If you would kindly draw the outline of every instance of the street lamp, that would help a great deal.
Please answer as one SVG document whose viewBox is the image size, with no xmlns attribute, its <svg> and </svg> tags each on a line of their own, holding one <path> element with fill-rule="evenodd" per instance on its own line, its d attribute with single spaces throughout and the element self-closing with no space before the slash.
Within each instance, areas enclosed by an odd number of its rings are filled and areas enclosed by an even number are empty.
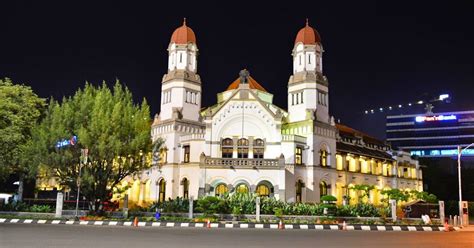
<svg viewBox="0 0 474 248">
<path fill-rule="evenodd" d="M 81 177 L 82 166 L 86 164 L 87 163 L 88 155 L 88 149 L 81 149 L 81 158 L 79 162 L 79 171 L 77 181 L 77 193 L 76 202 L 75 217 L 76 221 L 78 218 L 79 200 L 80 195 Z"/>
<path fill-rule="evenodd" d="M 474 143 L 472 143 L 466 147 L 462 149 L 461 146 L 458 146 L 458 174 L 459 192 L 459 214 L 461 226 L 464 224 L 463 221 L 463 214 L 462 203 L 462 199 L 461 180 L 461 154 L 470 147 L 474 145 Z"/>
</svg>

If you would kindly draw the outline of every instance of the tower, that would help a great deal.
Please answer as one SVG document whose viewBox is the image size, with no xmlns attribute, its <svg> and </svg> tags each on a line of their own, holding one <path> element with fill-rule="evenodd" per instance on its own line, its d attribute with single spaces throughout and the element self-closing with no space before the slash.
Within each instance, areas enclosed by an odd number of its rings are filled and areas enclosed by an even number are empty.
<svg viewBox="0 0 474 248">
<path fill-rule="evenodd" d="M 160 121 L 171 119 L 182 119 L 192 121 L 199 121 L 199 113 L 201 106 L 201 81 L 197 71 L 197 60 L 198 50 L 196 42 L 196 37 L 193 31 L 186 23 L 184 18 L 183 25 L 175 30 L 172 35 L 168 48 L 168 71 L 163 77 L 161 95 L 161 104 Z"/>
<path fill-rule="evenodd" d="M 322 71 L 322 58 L 323 48 L 321 43 L 321 39 L 318 32 L 310 26 L 307 19 L 305 26 L 297 34 L 292 54 L 293 58 L 293 73 L 290 77 L 288 85 L 288 102 L 289 122 L 296 122 L 312 118 L 325 123 L 329 123 L 328 104 L 328 82 Z"/>
</svg>

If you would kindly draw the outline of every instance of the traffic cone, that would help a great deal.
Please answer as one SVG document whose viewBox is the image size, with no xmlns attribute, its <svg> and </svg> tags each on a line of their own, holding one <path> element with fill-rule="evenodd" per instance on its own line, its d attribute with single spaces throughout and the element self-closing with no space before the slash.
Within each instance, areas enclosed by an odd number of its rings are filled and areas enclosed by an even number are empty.
<svg viewBox="0 0 474 248">
<path fill-rule="evenodd" d="M 449 226 L 447 222 L 447 220 L 444 224 L 444 230 L 445 232 L 449 232 L 450 230 L 449 231 Z"/>
<path fill-rule="evenodd" d="M 343 231 L 346 231 L 347 229 L 347 225 L 345 221 L 343 221 L 342 228 Z"/>
<path fill-rule="evenodd" d="M 207 228 L 211 228 L 211 224 L 209 218 L 207 221 Z"/>
<path fill-rule="evenodd" d="M 284 229 L 284 224 L 283 226 L 282 220 L 280 220 L 278 226 L 279 229 Z"/>
<path fill-rule="evenodd" d="M 136 227 L 138 227 L 138 217 L 135 217 L 133 222 L 133 226 Z"/>
</svg>

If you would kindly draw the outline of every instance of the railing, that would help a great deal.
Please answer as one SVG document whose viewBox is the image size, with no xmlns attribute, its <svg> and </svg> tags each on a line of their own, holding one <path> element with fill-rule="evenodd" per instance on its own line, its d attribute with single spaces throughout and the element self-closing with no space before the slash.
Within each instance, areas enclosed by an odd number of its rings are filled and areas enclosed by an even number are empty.
<svg viewBox="0 0 474 248">
<path fill-rule="evenodd" d="M 205 157 L 203 162 L 206 167 L 227 167 L 232 168 L 230 167 L 239 168 L 278 168 L 285 165 L 284 160 L 278 159 L 259 159 L 237 158 L 215 158 Z"/>
<path fill-rule="evenodd" d="M 187 135 L 181 136 L 180 138 L 180 142 L 188 141 L 191 140 L 195 140 L 204 139 L 204 134 L 189 134 Z"/>
<path fill-rule="evenodd" d="M 292 141 L 302 143 L 306 143 L 306 137 L 301 136 L 297 135 L 289 134 L 283 134 L 282 137 L 282 141 Z"/>
</svg>

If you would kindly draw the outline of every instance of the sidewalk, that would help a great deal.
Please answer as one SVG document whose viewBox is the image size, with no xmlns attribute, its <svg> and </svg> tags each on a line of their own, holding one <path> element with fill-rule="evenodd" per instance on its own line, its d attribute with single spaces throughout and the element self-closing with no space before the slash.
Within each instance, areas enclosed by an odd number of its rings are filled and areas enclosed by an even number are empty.
<svg viewBox="0 0 474 248">
<path fill-rule="evenodd" d="M 67 225 L 82 225 L 105 226 L 127 226 L 146 227 L 189 228 L 235 228 L 258 229 L 299 229 L 322 230 L 361 231 L 412 231 L 419 232 L 444 231 L 444 227 L 442 226 L 407 225 L 374 225 L 348 224 L 344 226 L 340 224 L 282 224 L 281 226 L 278 224 L 270 224 L 242 223 L 236 224 L 214 223 L 175 222 L 139 222 L 135 223 L 131 221 L 82 221 L 50 220 L 17 219 L 10 219 L 0 218 L 0 223 L 40 224 L 49 224 L 58 225 L 62 224 Z"/>
</svg>

